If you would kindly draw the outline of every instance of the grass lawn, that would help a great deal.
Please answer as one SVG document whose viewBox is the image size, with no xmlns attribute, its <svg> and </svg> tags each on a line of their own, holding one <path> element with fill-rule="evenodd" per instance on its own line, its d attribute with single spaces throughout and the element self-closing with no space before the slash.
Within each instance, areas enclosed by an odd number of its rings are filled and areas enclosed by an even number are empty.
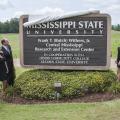
<svg viewBox="0 0 120 120">
<path fill-rule="evenodd" d="M 120 32 L 116 31 L 112 31 L 112 57 L 115 58 L 116 58 L 117 54 L 117 47 L 120 47 Z"/>
<path fill-rule="evenodd" d="M 19 44 L 19 35 L 17 34 L 0 34 L 0 40 L 3 38 L 8 38 L 10 41 L 11 47 L 12 45 L 13 54 L 14 58 L 19 58 L 20 45 Z M 116 58 L 117 52 L 117 47 L 120 46 L 120 32 L 116 31 L 112 31 L 112 57 L 115 58 Z"/>
<path fill-rule="evenodd" d="M 0 120 L 120 120 L 120 100 L 116 100 L 112 101 L 99 103 L 73 103 L 55 104 L 44 104 L 26 105 L 20 105 L 10 104 L 0 103 Z"/>
</svg>

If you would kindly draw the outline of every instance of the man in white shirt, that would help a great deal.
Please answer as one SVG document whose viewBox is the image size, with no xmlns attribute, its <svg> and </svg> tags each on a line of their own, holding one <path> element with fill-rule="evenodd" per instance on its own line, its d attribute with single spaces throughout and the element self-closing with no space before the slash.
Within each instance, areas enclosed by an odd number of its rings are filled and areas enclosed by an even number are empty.
<svg viewBox="0 0 120 120">
<path fill-rule="evenodd" d="M 10 55 L 10 51 L 8 47 L 8 46 L 2 45 L 6 50 Z"/>
</svg>

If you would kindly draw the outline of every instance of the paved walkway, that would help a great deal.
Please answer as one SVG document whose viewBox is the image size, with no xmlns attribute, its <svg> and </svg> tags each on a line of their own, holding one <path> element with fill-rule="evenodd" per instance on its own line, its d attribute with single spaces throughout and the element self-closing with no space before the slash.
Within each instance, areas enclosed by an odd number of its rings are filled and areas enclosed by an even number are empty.
<svg viewBox="0 0 120 120">
<path fill-rule="evenodd" d="M 20 59 L 14 59 L 14 63 L 16 67 L 21 67 L 20 63 Z M 112 69 L 116 69 L 115 59 L 111 59 L 111 67 Z"/>
</svg>

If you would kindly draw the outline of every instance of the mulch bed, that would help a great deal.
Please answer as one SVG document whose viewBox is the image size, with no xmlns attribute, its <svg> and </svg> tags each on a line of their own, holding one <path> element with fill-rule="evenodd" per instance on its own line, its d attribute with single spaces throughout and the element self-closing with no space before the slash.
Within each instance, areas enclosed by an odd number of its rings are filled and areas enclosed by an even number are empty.
<svg viewBox="0 0 120 120">
<path fill-rule="evenodd" d="M 100 102 L 107 101 L 115 99 L 120 99 L 120 94 L 114 95 L 116 94 L 106 93 L 99 93 L 95 94 L 90 94 L 86 95 L 83 97 L 76 98 L 72 99 L 56 100 L 50 100 L 52 101 L 48 100 L 50 101 L 42 100 L 30 100 L 22 98 L 18 96 L 19 97 L 8 97 L 3 100 L 4 101 L 8 103 L 19 104 L 41 104 L 56 103 L 74 103 L 72 102 L 77 103 L 81 103 L 85 102 L 83 103 L 92 102 Z"/>
</svg>

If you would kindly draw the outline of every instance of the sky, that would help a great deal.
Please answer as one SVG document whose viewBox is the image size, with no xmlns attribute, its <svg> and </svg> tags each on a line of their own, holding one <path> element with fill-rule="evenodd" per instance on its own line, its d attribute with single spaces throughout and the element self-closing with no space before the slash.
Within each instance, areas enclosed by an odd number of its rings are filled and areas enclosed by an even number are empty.
<svg viewBox="0 0 120 120">
<path fill-rule="evenodd" d="M 96 10 L 100 10 L 101 13 L 106 13 L 111 15 L 112 19 L 112 24 L 120 24 L 120 0 L 0 0 L 0 21 L 4 21 L 12 19 L 10 18 L 18 17 L 19 19 L 20 15 L 27 14 L 45 15 L 61 15 L 64 13 L 75 12 L 82 12 Z"/>
</svg>

